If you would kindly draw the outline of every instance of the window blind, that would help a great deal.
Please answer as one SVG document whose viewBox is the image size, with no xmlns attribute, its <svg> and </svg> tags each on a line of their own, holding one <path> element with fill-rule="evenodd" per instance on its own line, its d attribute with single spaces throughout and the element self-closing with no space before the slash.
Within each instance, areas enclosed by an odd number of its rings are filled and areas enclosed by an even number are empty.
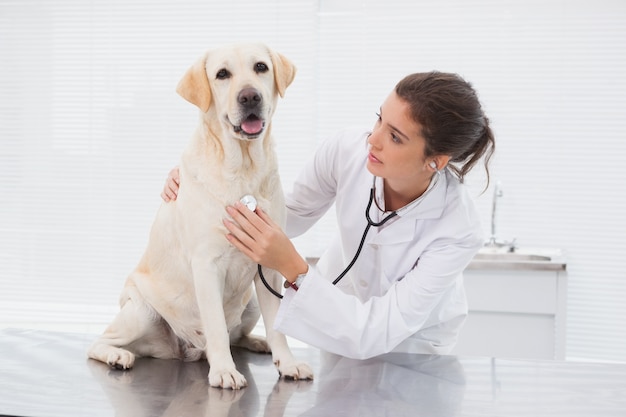
<svg viewBox="0 0 626 417">
<path fill-rule="evenodd" d="M 497 136 L 497 153 L 491 169 L 492 181 L 501 180 L 504 192 L 498 211 L 498 237 L 505 239 L 517 238 L 519 246 L 561 248 L 567 253 L 569 283 L 567 337 L 568 358 L 626 361 L 626 303 L 626 238 L 626 198 L 624 192 L 626 141 L 626 4 L 618 0 L 583 1 L 462 0 L 407 2 L 400 0 L 287 1 L 179 2 L 102 0 L 0 1 L 0 176 L 3 180 L 3 201 L 0 205 L 0 321 L 6 323 L 106 323 L 116 310 L 115 302 L 125 278 L 142 254 L 166 173 L 175 165 L 196 123 L 196 110 L 173 92 L 184 71 L 208 47 L 244 40 L 262 40 L 297 63 L 298 73 L 276 113 L 274 127 L 282 179 L 286 189 L 319 141 L 336 130 L 355 125 L 370 128 L 380 105 L 402 75 L 435 69 L 460 73 L 476 87 Z M 295 242 L 306 256 L 320 256 L 335 228 L 332 212 L 312 231 Z M 485 233 L 489 233 L 492 187 L 481 195 L 485 177 L 479 167 L 466 179 L 482 217 Z"/>
<path fill-rule="evenodd" d="M 248 1 L 229 2 L 183 1 L 179 2 L 110 0 L 1 1 L 0 6 L 0 131 L 0 174 L 4 181 L 5 202 L 0 207 L 0 322 L 16 325 L 37 325 L 49 323 L 106 324 L 117 310 L 117 300 L 125 279 L 142 255 L 153 219 L 161 202 L 159 197 L 166 175 L 177 162 L 198 122 L 198 110 L 174 93 L 181 76 L 207 49 L 237 42 L 264 42 L 293 61 L 303 76 L 296 79 L 277 108 L 273 132 L 276 139 L 282 176 L 288 184 L 304 158 L 300 147 L 312 147 L 315 140 L 311 76 L 313 72 L 316 16 L 315 1 Z"/>
<path fill-rule="evenodd" d="M 618 1 L 495 1 L 485 0 L 405 3 L 401 1 L 351 1 L 322 2 L 320 15 L 319 106 L 320 132 L 329 133 L 350 123 L 372 125 L 375 112 L 396 82 L 408 73 L 435 70 L 458 72 L 475 86 L 496 133 L 497 151 L 491 169 L 492 186 L 482 194 L 485 176 L 479 165 L 465 180 L 476 199 L 485 232 L 489 236 L 493 182 L 500 180 L 505 194 L 499 201 L 497 220 L 498 238 L 510 240 L 516 238 L 519 246 L 562 249 L 566 254 L 569 283 L 566 355 L 571 359 L 626 361 L 626 326 L 622 325 L 626 312 L 626 215 L 626 189 L 622 181 L 626 176 L 626 116 L 626 3 Z"/>
</svg>

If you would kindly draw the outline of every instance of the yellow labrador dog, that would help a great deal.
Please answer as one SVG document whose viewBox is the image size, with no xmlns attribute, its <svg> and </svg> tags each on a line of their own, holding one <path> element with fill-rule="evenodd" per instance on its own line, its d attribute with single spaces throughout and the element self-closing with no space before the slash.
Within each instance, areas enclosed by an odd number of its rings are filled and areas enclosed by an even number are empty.
<svg viewBox="0 0 626 417">
<path fill-rule="evenodd" d="M 238 389 L 247 385 L 245 378 L 236 368 L 230 352 L 230 344 L 261 352 L 271 351 L 280 376 L 296 379 L 311 379 L 313 375 L 309 366 L 296 360 L 289 349 L 285 336 L 272 330 L 279 300 L 260 284 L 255 264 L 226 241 L 222 219 L 227 216 L 225 208 L 248 194 L 255 196 L 259 206 L 278 222 L 284 223 L 285 215 L 284 201 L 271 134 L 271 121 L 278 99 L 295 78 L 295 67 L 288 59 L 260 44 L 231 46 L 209 51 L 187 71 L 176 89 L 180 95 L 200 108 L 200 121 L 189 145 L 183 153 L 180 164 L 180 188 L 176 201 L 162 204 L 152 227 L 147 248 L 137 267 L 128 278 L 120 298 L 120 313 L 89 349 L 88 356 L 120 369 L 132 368 L 136 355 L 168 359 L 198 360 L 206 356 L 210 365 L 208 377 L 210 386 Z M 265 269 L 265 277 L 273 288 L 280 288 L 282 279 L 277 272 Z M 266 329 L 266 338 L 250 335 L 261 313 Z M 252 281 L 257 288 L 255 297 Z"/>
</svg>

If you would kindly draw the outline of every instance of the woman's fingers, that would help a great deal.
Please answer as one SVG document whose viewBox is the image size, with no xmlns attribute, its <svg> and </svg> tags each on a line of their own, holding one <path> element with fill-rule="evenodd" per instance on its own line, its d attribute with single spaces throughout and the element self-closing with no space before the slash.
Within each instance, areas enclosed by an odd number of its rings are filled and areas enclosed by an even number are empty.
<svg viewBox="0 0 626 417">
<path fill-rule="evenodd" d="M 248 209 L 244 204 L 238 202 L 233 206 L 228 206 L 226 210 L 233 220 L 225 219 L 223 224 L 231 234 L 226 238 L 245 254 L 256 262 L 267 261 L 273 262 L 274 252 L 277 251 L 277 243 L 280 247 L 280 233 L 277 231 L 283 232 L 271 219 L 268 215 L 259 208 L 254 212 Z"/>
<path fill-rule="evenodd" d="M 227 240 L 240 251 L 254 261 L 258 263 L 259 259 L 255 254 L 255 252 L 242 242 L 242 240 L 247 241 L 251 245 L 254 241 L 244 232 L 235 224 L 231 221 L 226 218 L 223 222 L 225 226 L 229 232 L 226 236 Z"/>
<path fill-rule="evenodd" d="M 295 249 L 292 243 L 279 226 L 262 210 L 258 207 L 254 213 L 241 203 L 237 203 L 233 206 L 228 206 L 226 210 L 232 219 L 224 219 L 224 225 L 230 233 L 225 236 L 234 246 L 252 260 L 266 267 L 277 270 L 281 273 L 297 274 L 302 269 L 300 264 L 304 262 Z"/>
<path fill-rule="evenodd" d="M 161 194 L 162 199 L 166 202 L 176 200 L 178 191 L 178 187 L 169 177 L 166 181 L 164 188 Z"/>
<path fill-rule="evenodd" d="M 280 229 L 280 226 L 273 221 L 271 217 L 259 207 L 258 206 L 255 212 L 260 219 L 265 223 L 270 226 L 270 228 L 276 229 L 276 228 Z"/>
<path fill-rule="evenodd" d="M 245 205 L 240 202 L 236 202 L 233 206 L 229 206 L 226 208 L 227 212 L 240 227 L 247 233 L 254 238 L 258 237 L 266 227 L 267 225 L 256 213 L 251 211 Z"/>
<path fill-rule="evenodd" d="M 174 167 L 169 173 L 165 183 L 164 188 L 161 194 L 161 198 L 166 202 L 176 200 L 180 184 L 180 176 L 179 167 Z"/>
<path fill-rule="evenodd" d="M 262 239 L 262 234 L 255 225 L 253 225 L 255 214 L 238 202 L 235 207 L 229 205 L 226 209 L 227 213 L 231 216 L 233 220 L 225 219 L 223 222 L 230 234 L 227 237 L 229 241 L 250 258 L 258 262 L 259 260 L 259 252 L 263 251 L 262 245 L 259 244 L 259 240 Z"/>
</svg>

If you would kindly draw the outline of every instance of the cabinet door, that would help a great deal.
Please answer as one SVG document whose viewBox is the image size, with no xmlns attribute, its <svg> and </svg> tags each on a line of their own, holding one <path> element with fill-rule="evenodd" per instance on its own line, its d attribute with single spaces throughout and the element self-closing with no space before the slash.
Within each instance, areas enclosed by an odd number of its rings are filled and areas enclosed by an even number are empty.
<svg viewBox="0 0 626 417">
<path fill-rule="evenodd" d="M 557 294 L 557 274 L 552 271 L 483 271 L 465 271 L 465 284 L 469 309 L 468 318 L 461 332 L 457 345 L 453 353 L 458 355 L 487 356 L 509 358 L 555 359 L 555 317 L 558 311 Z"/>
<path fill-rule="evenodd" d="M 486 311 L 554 315 L 557 310 L 557 273 L 550 271 L 464 271 L 464 280 L 470 311 Z"/>
<path fill-rule="evenodd" d="M 501 312 L 493 312 L 471 311 L 463 328 L 460 333 L 458 342 L 453 354 L 463 356 L 481 356 L 505 358 L 555 359 L 555 349 L 554 342 L 555 338 L 554 317 L 549 315 L 533 314 L 524 314 Z"/>
</svg>

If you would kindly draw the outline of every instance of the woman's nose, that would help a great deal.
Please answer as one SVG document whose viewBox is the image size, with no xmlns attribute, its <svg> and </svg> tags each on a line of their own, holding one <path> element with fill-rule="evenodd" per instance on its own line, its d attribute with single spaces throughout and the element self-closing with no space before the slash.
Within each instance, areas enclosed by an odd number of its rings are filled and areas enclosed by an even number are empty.
<svg viewBox="0 0 626 417">
<path fill-rule="evenodd" d="M 373 129 L 368 136 L 367 142 L 371 147 L 378 148 L 380 144 L 379 136 L 378 135 L 376 129 Z"/>
</svg>

